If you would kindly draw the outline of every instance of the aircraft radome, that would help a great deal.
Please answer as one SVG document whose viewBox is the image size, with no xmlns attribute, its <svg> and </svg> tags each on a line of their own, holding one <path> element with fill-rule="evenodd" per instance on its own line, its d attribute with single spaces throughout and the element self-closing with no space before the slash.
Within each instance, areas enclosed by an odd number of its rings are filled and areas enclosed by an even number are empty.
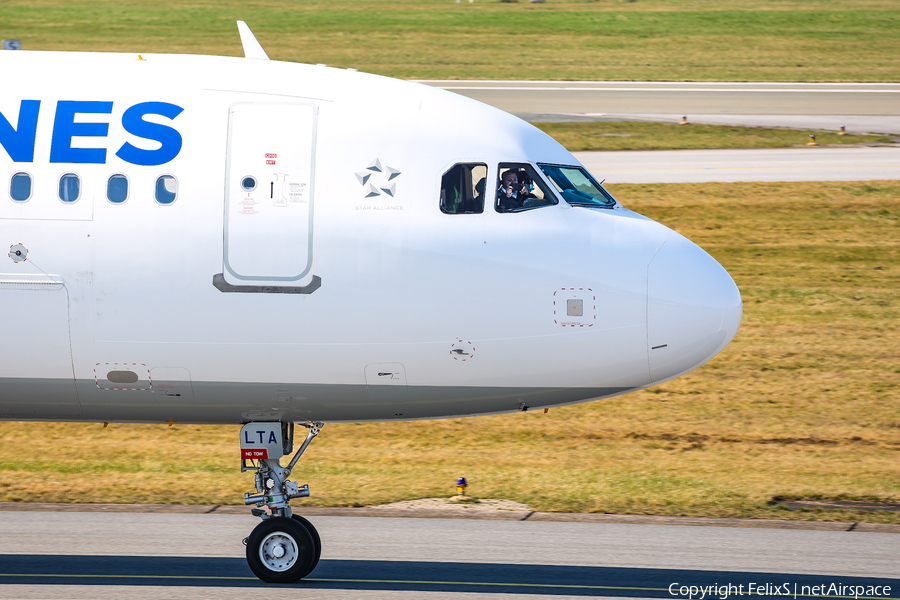
<svg viewBox="0 0 900 600">
<path fill-rule="evenodd" d="M 0 297 L 4 357 L 0 364 L 0 420 L 241 424 L 242 470 L 255 470 L 257 491 L 244 499 L 263 520 L 249 537 L 247 556 L 254 573 L 267 582 L 296 581 L 314 569 L 321 548 L 314 528 L 290 510 L 289 499 L 310 495 L 307 487 L 287 480 L 299 457 L 324 422 L 428 419 L 521 411 L 609 398 L 675 378 L 705 363 L 729 344 L 741 321 L 742 301 L 733 279 L 715 260 L 685 237 L 620 205 L 560 144 L 526 122 L 470 99 L 426 86 L 348 70 L 270 61 L 244 23 L 238 22 L 246 58 L 107 53 L 1 52 L 0 62 L 6 83 L 0 96 L 1 242 Z M 286 468 L 278 460 L 293 451 L 293 423 L 308 427 L 308 436 Z"/>
</svg>

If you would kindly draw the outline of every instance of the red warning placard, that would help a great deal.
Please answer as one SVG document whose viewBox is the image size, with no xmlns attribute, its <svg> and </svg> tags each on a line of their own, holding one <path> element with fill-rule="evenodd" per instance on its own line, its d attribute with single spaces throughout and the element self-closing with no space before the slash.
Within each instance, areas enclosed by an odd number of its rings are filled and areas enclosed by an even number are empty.
<svg viewBox="0 0 900 600">
<path fill-rule="evenodd" d="M 267 449 L 263 448 L 264 449 L 242 449 L 241 452 L 242 456 L 240 457 L 243 459 L 251 459 L 255 460 L 264 459 L 268 459 L 268 453 Z"/>
</svg>

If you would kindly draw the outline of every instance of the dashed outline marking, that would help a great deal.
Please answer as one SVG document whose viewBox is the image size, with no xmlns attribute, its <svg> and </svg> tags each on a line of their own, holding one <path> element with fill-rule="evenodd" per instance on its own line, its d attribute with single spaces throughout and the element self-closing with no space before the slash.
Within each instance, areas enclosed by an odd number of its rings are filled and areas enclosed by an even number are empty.
<svg viewBox="0 0 900 600">
<path fill-rule="evenodd" d="M 553 293 L 554 298 L 553 305 L 554 324 L 558 324 L 564 328 L 569 327 L 589 328 L 593 326 L 593 322 L 585 324 L 586 323 L 568 322 L 560 322 L 556 317 L 556 302 L 555 297 L 561 290 L 562 292 L 569 291 L 586 291 L 591 293 L 591 299 L 593 302 L 592 309 L 592 320 L 596 322 L 596 296 L 591 288 L 578 287 L 580 288 L 571 287 L 567 288 L 563 287 Z"/>
<path fill-rule="evenodd" d="M 142 363 L 96 363 L 94 370 L 96 384 L 99 389 L 109 391 L 152 391 L 153 387 L 150 371 L 146 364 Z M 141 366 L 147 371 L 147 380 L 149 387 L 102 387 L 99 382 L 97 367 L 101 365 L 114 366 L 121 365 L 125 367 L 130 366 L 134 367 Z M 138 381 L 140 381 L 140 375 L 138 375 Z"/>
</svg>

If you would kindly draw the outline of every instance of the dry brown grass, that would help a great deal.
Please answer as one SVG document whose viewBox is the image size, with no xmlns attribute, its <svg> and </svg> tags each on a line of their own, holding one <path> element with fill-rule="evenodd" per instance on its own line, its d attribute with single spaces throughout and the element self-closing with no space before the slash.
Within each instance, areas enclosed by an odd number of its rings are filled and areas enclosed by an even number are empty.
<svg viewBox="0 0 900 600">
<path fill-rule="evenodd" d="M 451 494 L 456 476 L 468 476 L 474 496 L 516 499 L 540 510 L 879 521 L 900 523 L 900 514 L 822 510 L 791 512 L 767 505 L 772 496 L 900 501 L 900 371 L 897 309 L 900 275 L 900 182 L 622 185 L 610 188 L 626 205 L 675 228 L 706 248 L 732 273 L 745 298 L 744 322 L 735 340 L 719 357 L 688 375 L 653 389 L 605 401 L 535 413 L 430 422 L 327 425 L 302 461 L 297 478 L 310 483 L 313 494 L 307 505 L 360 505 Z M 0 500 L 91 502 L 236 503 L 252 484 L 250 475 L 238 475 L 237 427 L 118 425 L 0 423 L 0 441 L 6 450 L 0 466 Z"/>
</svg>

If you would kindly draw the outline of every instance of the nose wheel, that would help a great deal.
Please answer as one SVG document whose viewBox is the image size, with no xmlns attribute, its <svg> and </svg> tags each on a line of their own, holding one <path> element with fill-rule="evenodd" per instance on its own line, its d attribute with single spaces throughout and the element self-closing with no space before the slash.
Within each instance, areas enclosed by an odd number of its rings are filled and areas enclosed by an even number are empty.
<svg viewBox="0 0 900 600">
<path fill-rule="evenodd" d="M 254 574 L 262 580 L 271 583 L 293 583 L 308 575 L 315 567 L 321 550 L 320 545 L 315 543 L 313 536 L 301 520 L 294 518 L 274 517 L 262 521 L 252 532 L 247 541 L 246 557 L 249 565 Z"/>
</svg>

